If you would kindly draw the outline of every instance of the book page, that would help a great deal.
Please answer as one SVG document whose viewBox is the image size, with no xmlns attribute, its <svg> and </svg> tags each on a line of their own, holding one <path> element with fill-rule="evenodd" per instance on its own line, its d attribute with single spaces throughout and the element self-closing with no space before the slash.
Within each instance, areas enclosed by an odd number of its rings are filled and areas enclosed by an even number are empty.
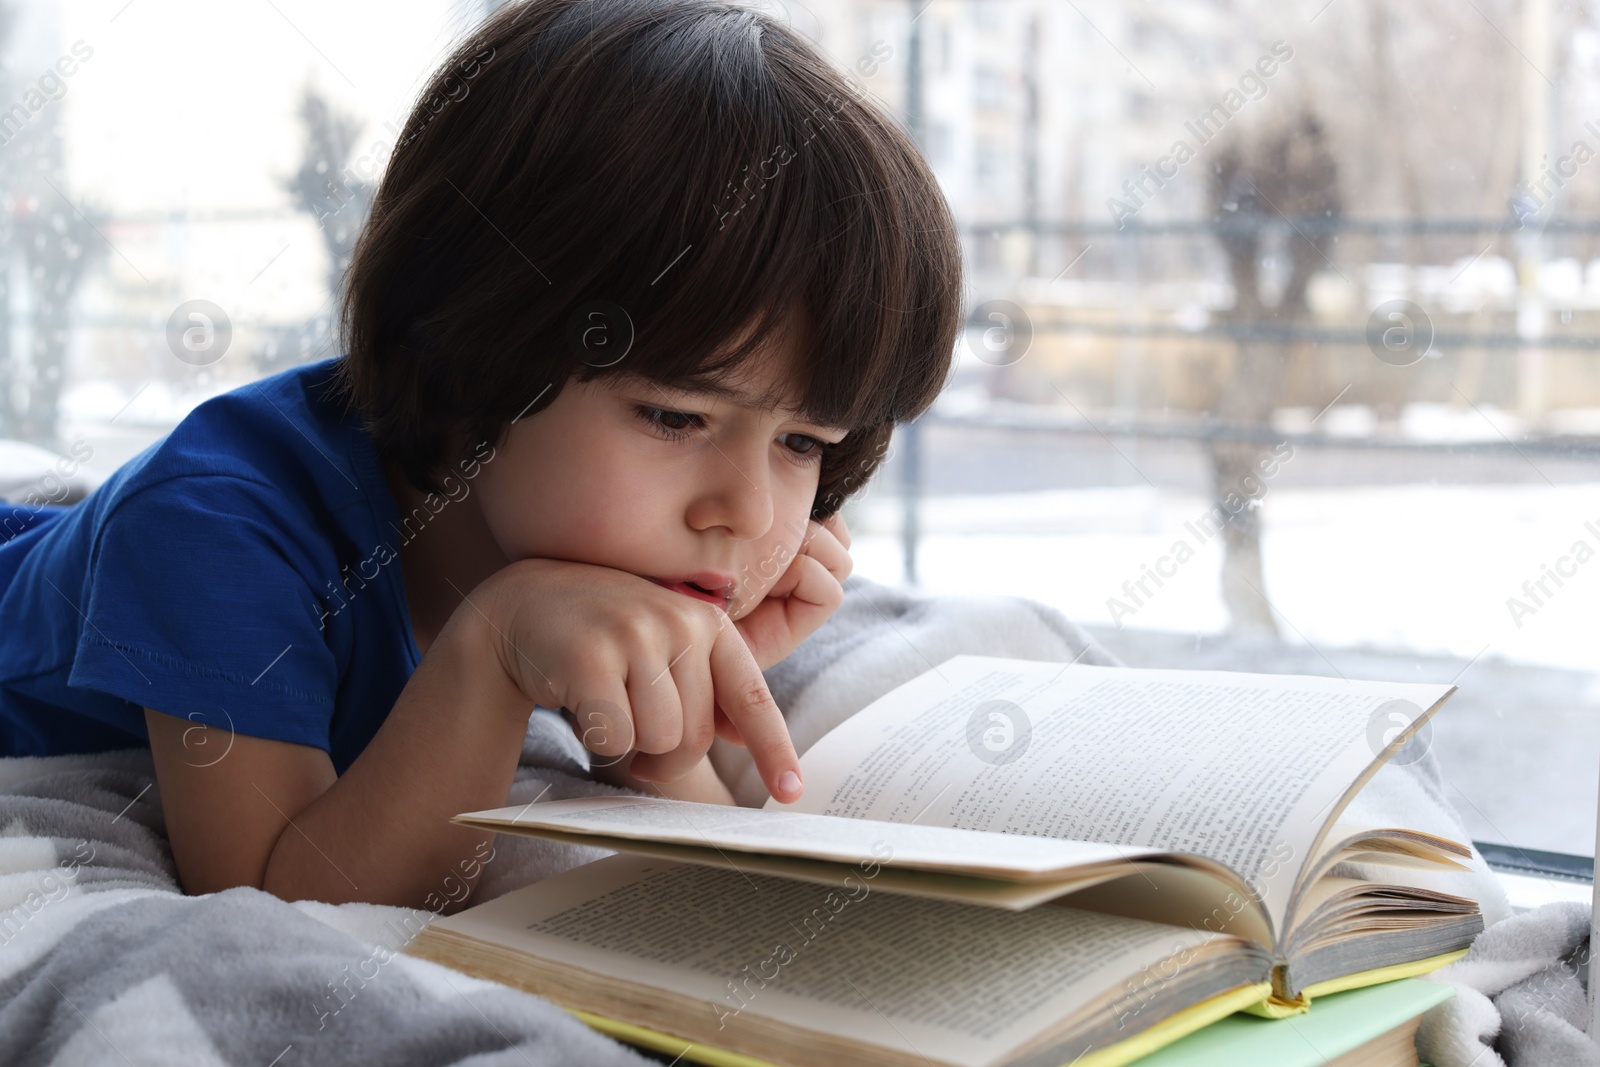
<svg viewBox="0 0 1600 1067">
<path fill-rule="evenodd" d="M 783 811 L 771 811 L 653 797 L 610 796 L 561 800 L 462 814 L 453 821 L 484 828 L 513 831 L 519 827 L 537 827 L 638 840 L 673 842 L 696 847 L 827 859 L 845 863 L 882 862 L 902 867 L 976 874 L 1019 881 L 1042 880 L 1105 865 L 1115 865 L 1157 851 L 1046 838 L 990 834 L 941 826 L 911 825 Z"/>
<path fill-rule="evenodd" d="M 1251 884 L 1279 930 L 1297 873 L 1350 787 L 1370 771 L 1391 735 L 1396 700 L 1420 713 L 1435 708 L 1454 687 L 1222 672 L 1143 670 L 959 655 L 876 701 L 821 739 L 801 758 L 806 792 L 789 810 L 1194 852 L 1230 866 Z"/>
<path fill-rule="evenodd" d="M 432 923 L 429 930 L 445 929 L 621 981 L 648 985 L 706 1001 L 705 1016 L 690 1031 L 715 1033 L 748 1012 L 949 1063 L 986 1064 L 1109 992 L 1127 991 L 1120 1009 L 1128 1017 L 1153 996 L 1147 985 L 1158 964 L 1181 951 L 1190 960 L 1206 945 L 1233 945 L 1231 937 L 1051 906 L 1018 913 L 872 892 L 868 875 L 834 888 L 701 866 L 614 855 Z M 1164 971 L 1178 981 L 1189 973 L 1182 967 Z"/>
</svg>

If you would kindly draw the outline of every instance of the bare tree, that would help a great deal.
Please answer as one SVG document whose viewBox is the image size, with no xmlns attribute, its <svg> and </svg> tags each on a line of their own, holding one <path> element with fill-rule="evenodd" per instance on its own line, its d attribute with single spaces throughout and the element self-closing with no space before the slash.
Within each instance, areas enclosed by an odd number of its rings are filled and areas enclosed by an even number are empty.
<svg viewBox="0 0 1600 1067">
<path fill-rule="evenodd" d="M 64 168 L 60 105 L 34 88 L 8 84 L 6 94 L 22 102 L 6 114 L 21 123 L 0 148 L 0 191 L 6 206 L 0 213 L 0 435 L 49 444 L 56 443 L 59 400 L 69 347 L 71 302 L 88 269 L 108 251 L 99 231 L 105 223 L 104 213 L 72 196 Z M 28 344 L 20 351 L 11 346 L 12 281 L 20 278 L 24 291 L 15 302 L 28 308 Z M 0 48 L 8 40 L 15 23 L 15 8 L 0 5 Z"/>
<path fill-rule="evenodd" d="M 353 175 L 348 166 L 361 126 L 361 120 L 340 110 L 325 94 L 307 84 L 297 110 L 302 124 L 303 146 L 300 166 L 284 184 L 296 207 L 315 218 L 328 256 L 327 297 L 318 313 L 308 321 L 275 330 L 254 359 L 258 366 L 266 373 L 301 363 L 325 353 L 334 340 L 333 322 L 342 297 L 344 281 L 356 239 L 368 215 L 373 191 L 371 182 Z"/>
<path fill-rule="evenodd" d="M 302 163 L 286 185 L 297 208 L 311 214 L 317 221 L 329 258 L 328 288 L 337 302 L 357 235 L 366 218 L 372 196 L 371 183 L 352 174 L 347 166 L 362 124 L 358 118 L 339 110 L 327 96 L 308 84 L 304 89 L 298 111 L 303 127 Z"/>
</svg>

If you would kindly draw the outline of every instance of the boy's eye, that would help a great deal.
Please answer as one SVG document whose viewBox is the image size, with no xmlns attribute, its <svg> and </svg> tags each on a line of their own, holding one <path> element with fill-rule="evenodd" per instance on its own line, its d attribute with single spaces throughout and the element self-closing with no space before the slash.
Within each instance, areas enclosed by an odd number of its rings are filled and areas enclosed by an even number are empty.
<svg viewBox="0 0 1600 1067">
<path fill-rule="evenodd" d="M 820 460 L 827 442 L 812 436 L 797 433 L 783 435 L 791 442 L 785 445 L 791 453 L 798 459 L 808 462 Z"/>
<path fill-rule="evenodd" d="M 635 410 L 636 415 L 667 438 L 675 440 L 687 437 L 697 429 L 702 417 L 695 414 L 646 406 L 637 406 Z M 682 424 L 686 420 L 687 425 Z"/>
<path fill-rule="evenodd" d="M 698 414 L 642 405 L 634 407 L 635 414 L 655 431 L 669 440 L 680 440 L 689 437 L 703 425 L 704 417 Z M 790 432 L 782 437 L 785 449 L 796 462 L 803 463 L 819 462 L 829 442 L 811 435 Z"/>
</svg>

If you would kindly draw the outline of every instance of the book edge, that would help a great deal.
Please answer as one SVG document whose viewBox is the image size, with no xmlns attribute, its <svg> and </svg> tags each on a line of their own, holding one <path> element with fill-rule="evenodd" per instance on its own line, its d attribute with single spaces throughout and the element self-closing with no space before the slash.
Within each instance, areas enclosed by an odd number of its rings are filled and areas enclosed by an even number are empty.
<svg viewBox="0 0 1600 1067">
<path fill-rule="evenodd" d="M 1465 956 L 1470 949 L 1464 948 L 1431 957 L 1399 964 L 1395 964 L 1325 980 L 1303 989 L 1298 1001 L 1285 1001 L 1275 997 L 1264 998 L 1258 1005 L 1242 1009 L 1261 1018 L 1278 1019 L 1303 1014 L 1310 1010 L 1314 998 L 1377 985 L 1430 973 Z"/>
<path fill-rule="evenodd" d="M 1122 1067 L 1238 1011 L 1248 1004 L 1258 1002 L 1270 993 L 1270 983 L 1263 982 L 1223 993 L 1191 1006 L 1116 1044 L 1076 1058 L 1062 1067 Z M 656 1030 L 578 1009 L 563 1008 L 593 1028 L 609 1036 L 710 1067 L 781 1067 L 773 1062 L 695 1042 Z"/>
<path fill-rule="evenodd" d="M 1270 990 L 1270 983 L 1261 983 L 1215 996 L 1178 1013 L 1133 1037 L 1076 1059 L 1064 1067 L 1125 1067 L 1240 1011 L 1248 1012 L 1251 1003 L 1262 1002 Z M 710 1067 L 780 1067 L 774 1062 L 694 1042 L 666 1033 L 578 1009 L 563 1008 L 590 1027 L 609 1036 Z M 1450 986 L 1438 982 L 1439 991 L 1421 1011 L 1411 1011 L 1395 1025 L 1401 1025 L 1455 994 Z M 1372 981 L 1350 989 L 1369 988 L 1405 978 Z M 1320 996 L 1350 990 L 1323 989 Z M 1364 973 L 1379 974 L 1386 968 Z M 1290 1012 L 1280 1019 L 1302 1013 Z M 1462 953 L 1450 953 L 1447 957 L 1457 957 Z"/>
</svg>

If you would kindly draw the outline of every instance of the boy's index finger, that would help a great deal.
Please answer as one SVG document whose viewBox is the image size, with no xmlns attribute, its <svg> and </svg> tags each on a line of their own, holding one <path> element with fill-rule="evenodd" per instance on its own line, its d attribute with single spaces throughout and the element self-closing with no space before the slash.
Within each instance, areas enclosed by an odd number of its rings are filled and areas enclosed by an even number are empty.
<svg viewBox="0 0 1600 1067">
<path fill-rule="evenodd" d="M 728 627 L 720 631 L 711 651 L 710 664 L 717 705 L 738 730 L 771 795 L 783 803 L 791 803 L 800 798 L 803 788 L 799 772 L 799 761 L 782 714 L 768 688 L 757 661 L 736 629 Z"/>
</svg>

